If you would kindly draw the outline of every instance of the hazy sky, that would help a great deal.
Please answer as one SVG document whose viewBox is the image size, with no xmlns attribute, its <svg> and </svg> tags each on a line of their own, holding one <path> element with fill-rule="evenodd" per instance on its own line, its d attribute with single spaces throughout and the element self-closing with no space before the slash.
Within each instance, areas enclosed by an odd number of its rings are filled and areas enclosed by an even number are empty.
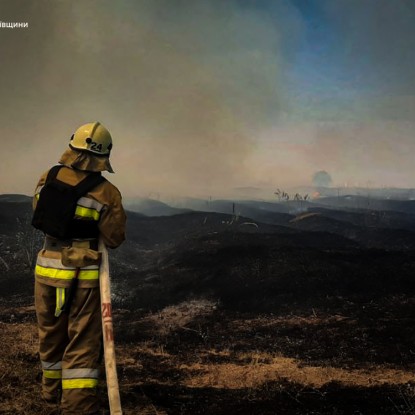
<svg viewBox="0 0 415 415">
<path fill-rule="evenodd" d="M 151 192 L 187 195 L 224 195 L 239 187 L 283 188 L 310 184 L 314 172 L 323 168 L 331 174 L 334 184 L 389 185 L 415 188 L 415 0 L 107 0 L 1 0 L 0 21 L 5 22 L 28 22 L 29 28 L 0 28 L 0 92 L 2 100 L 0 116 L 1 157 L 0 170 L 0 193 L 31 193 L 38 176 L 58 160 L 74 130 L 83 123 L 98 120 L 110 129 L 114 142 L 112 162 L 116 174 L 109 177 L 126 196 L 145 195 Z"/>
</svg>

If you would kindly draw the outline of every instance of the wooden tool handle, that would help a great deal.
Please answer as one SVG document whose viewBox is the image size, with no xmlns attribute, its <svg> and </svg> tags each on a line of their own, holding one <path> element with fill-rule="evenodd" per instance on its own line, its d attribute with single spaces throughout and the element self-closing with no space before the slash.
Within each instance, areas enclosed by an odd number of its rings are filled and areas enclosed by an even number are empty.
<svg viewBox="0 0 415 415">
<path fill-rule="evenodd" d="M 102 255 L 99 280 L 100 282 L 101 306 L 104 352 L 106 376 L 110 410 L 111 415 L 122 415 L 122 411 L 119 390 L 118 378 L 116 369 L 115 348 L 113 330 L 111 302 L 111 291 L 109 269 L 108 251 L 102 240 L 100 239 L 98 248 Z"/>
</svg>

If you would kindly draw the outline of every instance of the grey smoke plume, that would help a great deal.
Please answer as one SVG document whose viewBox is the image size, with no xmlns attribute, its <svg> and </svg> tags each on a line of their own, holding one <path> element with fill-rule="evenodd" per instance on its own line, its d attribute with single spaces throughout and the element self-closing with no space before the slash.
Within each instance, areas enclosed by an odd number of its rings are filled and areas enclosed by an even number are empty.
<svg viewBox="0 0 415 415">
<path fill-rule="evenodd" d="M 0 129 L 2 162 L 0 166 L 0 192 L 31 193 L 38 175 L 57 161 L 74 129 L 84 122 L 99 120 L 109 128 L 114 138 L 113 164 L 116 174 L 111 178 L 126 195 L 162 192 L 190 195 L 223 194 L 238 186 L 256 186 L 283 187 L 307 183 L 315 170 L 325 169 L 333 175 L 333 183 L 370 180 L 386 184 L 409 185 L 415 181 L 412 165 L 413 135 L 415 121 L 415 44 L 414 3 L 406 0 L 317 0 L 306 4 L 300 0 L 262 2 L 233 0 L 145 0 L 135 1 L 3 0 L 0 4 L 0 19 L 4 21 L 29 22 L 29 29 L 0 30 L 0 95 L 2 99 Z M 324 25 L 332 37 L 329 49 L 298 67 L 297 56 L 310 41 L 310 19 L 319 14 L 325 18 Z M 319 74 L 309 82 L 310 72 Z"/>
<path fill-rule="evenodd" d="M 117 174 L 114 178 L 128 194 L 159 190 L 185 193 L 221 191 L 248 180 L 244 165 L 254 146 L 254 133 L 257 128 L 266 126 L 278 114 L 280 93 L 277 89 L 279 76 L 278 33 L 264 13 L 240 10 L 233 1 L 221 2 L 151 0 L 136 2 L 90 1 L 86 2 L 54 1 L 15 1 L 2 4 L 1 15 L 4 20 L 29 21 L 29 30 L 10 31 L 0 38 L 2 57 L 7 57 L 1 69 L 2 80 L 0 94 L 7 99 L 7 108 L 0 115 L 0 131 L 3 137 L 14 135 L 13 143 L 4 139 L 9 158 L 3 168 L 24 168 L 24 174 L 17 172 L 15 180 L 24 191 L 30 191 L 33 179 L 62 153 L 72 130 L 85 121 L 99 120 L 110 129 L 114 138 L 113 164 Z"/>
</svg>

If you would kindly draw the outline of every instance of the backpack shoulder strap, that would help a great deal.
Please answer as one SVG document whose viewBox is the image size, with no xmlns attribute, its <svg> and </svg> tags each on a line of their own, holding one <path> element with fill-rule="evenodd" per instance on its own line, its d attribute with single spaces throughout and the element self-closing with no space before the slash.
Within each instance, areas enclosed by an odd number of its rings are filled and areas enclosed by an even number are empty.
<svg viewBox="0 0 415 415">
<path fill-rule="evenodd" d="M 64 165 L 54 165 L 49 171 L 46 178 L 45 184 L 50 182 L 55 179 L 56 179 L 57 175 L 59 171 L 63 166 Z"/>
<path fill-rule="evenodd" d="M 100 171 L 99 173 L 92 173 L 87 176 L 80 182 L 74 187 L 75 192 L 78 198 L 85 195 L 86 193 L 94 188 L 98 185 L 107 180 L 101 175 Z"/>
</svg>

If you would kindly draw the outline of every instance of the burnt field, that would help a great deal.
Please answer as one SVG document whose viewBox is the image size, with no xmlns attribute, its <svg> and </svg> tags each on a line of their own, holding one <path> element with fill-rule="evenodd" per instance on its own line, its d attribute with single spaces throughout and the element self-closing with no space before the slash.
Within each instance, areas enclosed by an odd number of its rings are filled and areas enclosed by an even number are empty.
<svg viewBox="0 0 415 415">
<path fill-rule="evenodd" d="M 186 212 L 175 216 L 151 217 L 129 212 L 128 240 L 123 247 L 111 254 L 118 367 L 123 406 L 126 414 L 374 414 L 413 414 L 415 410 L 415 232 L 413 213 L 311 208 L 299 215 L 260 212 L 265 222 L 255 220 L 255 210 L 250 217 L 223 213 Z M 0 201 L 1 272 L 0 327 L 3 350 L 0 360 L 0 414 L 48 414 L 39 399 L 40 368 L 36 351 L 37 337 L 32 294 L 32 259 L 42 239 L 27 226 L 30 208 L 27 200 Z M 106 391 L 103 379 L 99 392 L 105 407 Z"/>
</svg>

